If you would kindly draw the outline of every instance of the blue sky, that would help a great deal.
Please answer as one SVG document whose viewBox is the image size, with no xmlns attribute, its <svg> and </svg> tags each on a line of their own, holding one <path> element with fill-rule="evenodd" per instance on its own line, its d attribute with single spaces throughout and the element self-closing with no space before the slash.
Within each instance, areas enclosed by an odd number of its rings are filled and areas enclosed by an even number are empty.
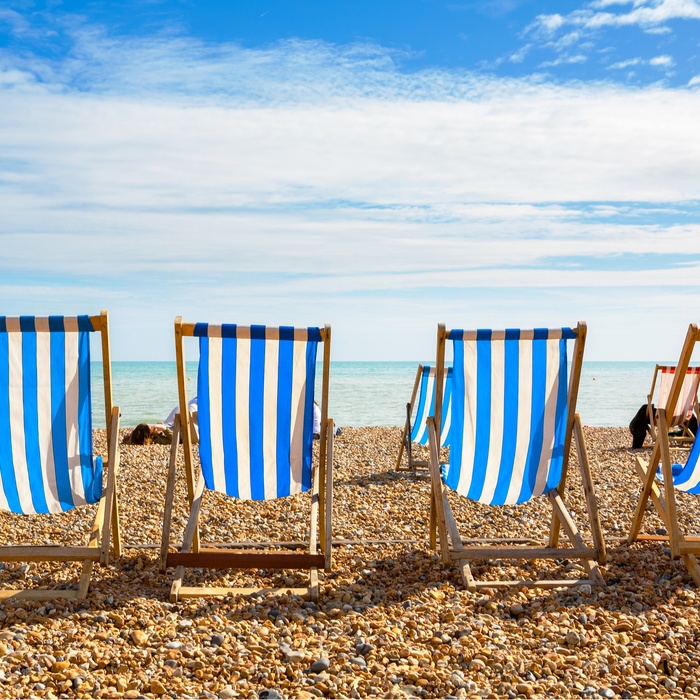
<svg viewBox="0 0 700 700">
<path fill-rule="evenodd" d="M 519 0 L 341 2 L 262 0 L 227 2 L 21 2 L 0 2 L 0 292 L 4 314 L 76 313 L 110 309 L 114 359 L 172 359 L 172 319 L 303 325 L 333 324 L 335 359 L 424 359 L 433 356 L 436 323 L 457 327 L 552 326 L 589 322 L 588 359 L 674 360 L 700 300 L 700 0 L 603 0 L 549 3 Z"/>
</svg>

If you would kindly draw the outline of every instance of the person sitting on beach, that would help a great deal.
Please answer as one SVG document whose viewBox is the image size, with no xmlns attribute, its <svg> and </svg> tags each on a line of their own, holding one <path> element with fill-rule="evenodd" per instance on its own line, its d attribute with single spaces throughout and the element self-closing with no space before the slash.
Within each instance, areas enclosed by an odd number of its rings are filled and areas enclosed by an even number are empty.
<svg viewBox="0 0 700 700">
<path fill-rule="evenodd" d="M 152 425 L 146 423 L 142 423 L 136 426 L 130 435 L 124 440 L 125 444 L 139 445 L 158 444 L 172 444 L 173 431 L 175 416 L 179 414 L 179 405 L 174 407 L 168 416 L 163 422 Z M 193 429 L 193 437 L 196 443 L 198 436 L 198 417 L 197 396 L 188 403 Z"/>
</svg>

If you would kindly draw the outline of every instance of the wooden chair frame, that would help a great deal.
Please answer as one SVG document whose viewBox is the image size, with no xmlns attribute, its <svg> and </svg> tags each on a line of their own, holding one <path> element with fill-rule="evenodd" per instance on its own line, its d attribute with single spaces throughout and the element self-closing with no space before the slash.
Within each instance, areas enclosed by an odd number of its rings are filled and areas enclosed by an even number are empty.
<svg viewBox="0 0 700 700">
<path fill-rule="evenodd" d="M 562 474 L 558 486 L 546 495 L 552 507 L 552 517 L 549 532 L 548 544 L 527 544 L 533 541 L 516 538 L 484 539 L 463 539 L 460 534 L 447 497 L 447 488 L 441 479 L 439 457 L 440 450 L 439 435 L 436 426 L 440 426 L 442 407 L 442 380 L 445 363 L 445 347 L 448 335 L 443 323 L 438 326 L 437 350 L 436 404 L 433 418 L 428 419 L 430 446 L 431 504 L 430 521 L 430 547 L 436 550 L 438 534 L 442 560 L 446 565 L 453 561 L 458 565 L 464 585 L 472 592 L 480 588 L 531 586 L 549 588 L 580 585 L 584 583 L 606 587 L 598 566 L 606 562 L 606 548 L 602 533 L 580 416 L 575 413 L 586 335 L 586 323 L 578 323 L 568 390 L 568 413 Z M 473 560 L 506 559 L 558 559 L 562 558 L 579 559 L 588 575 L 587 579 L 493 580 L 479 581 L 474 579 L 469 562 Z M 593 542 L 592 548 L 586 545 L 565 505 L 565 486 L 573 435 L 576 447 Z M 559 535 L 562 528 L 572 547 L 559 547 Z"/>
<path fill-rule="evenodd" d="M 678 509 L 675 495 L 666 410 L 666 406 L 658 408 L 658 427 L 650 459 L 647 464 L 639 455 L 635 455 L 636 470 L 642 482 L 642 488 L 632 521 L 628 538 L 629 544 L 638 541 L 668 541 L 672 559 L 682 558 L 696 585 L 700 586 L 700 565 L 697 560 L 700 555 L 700 536 L 682 533 L 678 520 Z M 690 324 L 688 329 L 666 405 L 674 406 L 681 392 L 682 385 L 695 345 L 700 339 L 697 324 Z M 666 528 L 668 535 L 640 533 L 648 500 L 651 500 Z M 657 470 L 660 464 L 664 482 L 660 484 L 656 481 Z"/>
<path fill-rule="evenodd" d="M 412 415 L 421 380 L 423 369 L 423 365 L 419 363 L 411 396 L 410 402 L 406 404 L 406 421 L 402 433 L 400 446 L 395 467 L 396 471 L 404 471 L 411 472 L 415 475 L 418 468 L 428 469 L 428 462 L 424 460 L 417 460 L 413 458 L 411 435 L 413 427 L 412 422 Z M 402 458 L 405 449 L 407 457 L 407 463 L 405 467 L 402 464 Z"/>
<path fill-rule="evenodd" d="M 651 388 L 648 395 L 647 412 L 649 419 L 648 432 L 654 442 L 657 438 L 658 429 L 656 423 L 658 420 L 658 410 L 656 411 L 652 408 L 656 383 L 661 369 L 668 366 L 656 364 L 653 376 Z M 669 436 L 672 441 L 683 443 L 693 443 L 695 436 L 690 429 L 687 419 L 675 427 L 682 427 L 682 434 Z M 700 418 L 700 407 L 698 403 L 697 391 L 693 403 L 693 410 L 696 416 Z M 668 405 L 672 405 L 667 402 L 666 409 L 666 418 L 668 422 Z M 677 372 L 677 366 L 675 371 L 674 376 Z M 683 376 L 685 380 L 685 374 Z"/>
<path fill-rule="evenodd" d="M 77 589 L 0 589 L 0 602 L 10 598 L 18 598 L 36 600 L 71 599 L 84 599 L 87 595 L 94 563 L 99 562 L 106 566 L 109 562 L 110 541 L 112 541 L 114 557 L 121 557 L 121 539 L 116 479 L 119 468 L 119 408 L 113 405 L 110 351 L 107 310 L 102 310 L 100 315 L 90 316 L 93 330 L 100 333 L 102 352 L 105 411 L 108 451 L 107 459 L 103 461 L 103 470 L 107 477 L 97 509 L 87 546 L 32 545 L 9 545 L 0 547 L 0 561 L 83 561 L 83 568 Z"/>
<path fill-rule="evenodd" d="M 321 331 L 323 346 L 323 364 L 319 460 L 313 471 L 309 541 L 305 543 L 266 542 L 262 543 L 234 542 L 215 547 L 200 543 L 198 520 L 205 488 L 204 479 L 199 469 L 195 473 L 186 387 L 183 337 L 194 336 L 195 323 L 183 323 L 181 317 L 175 319 L 175 337 L 180 413 L 175 420 L 167 483 L 159 570 L 165 571 L 167 567 L 175 567 L 174 579 L 171 587 L 170 600 L 176 602 L 183 599 L 204 596 L 248 595 L 263 592 L 272 594 L 291 593 L 315 601 L 319 598 L 318 569 L 331 570 L 333 452 L 334 425 L 328 414 L 331 327 L 327 324 Z M 254 587 L 195 587 L 183 585 L 185 569 L 195 567 L 219 569 L 309 569 L 309 585 L 305 587 L 266 588 Z M 170 551 L 170 534 L 176 477 L 176 459 L 181 434 L 182 440 L 189 507 L 190 511 L 179 553 Z M 306 552 L 280 551 L 286 548 L 297 548 L 306 547 Z"/>
</svg>

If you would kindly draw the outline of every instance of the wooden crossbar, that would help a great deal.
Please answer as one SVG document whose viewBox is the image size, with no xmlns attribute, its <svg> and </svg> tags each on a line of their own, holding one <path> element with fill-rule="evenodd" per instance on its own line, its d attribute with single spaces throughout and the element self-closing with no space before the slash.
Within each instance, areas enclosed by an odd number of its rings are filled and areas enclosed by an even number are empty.
<svg viewBox="0 0 700 700">
<path fill-rule="evenodd" d="M 281 569 L 304 569 L 314 567 L 324 568 L 325 564 L 325 555 L 293 552 L 259 552 L 215 549 L 211 548 L 200 548 L 199 552 L 169 552 L 167 556 L 167 566 L 184 566 L 190 568 L 211 568 L 215 569 L 236 568 Z"/>
<path fill-rule="evenodd" d="M 0 547 L 0 561 L 62 561 L 87 560 L 100 561 L 101 551 L 95 547 L 70 547 L 30 545 L 13 547 L 15 546 Z"/>
<path fill-rule="evenodd" d="M 571 558 L 595 560 L 598 555 L 595 549 L 590 548 L 538 547 L 471 547 L 450 551 L 450 559 L 455 560 L 470 559 L 522 559 L 526 560 L 541 559 L 567 559 Z"/>
</svg>

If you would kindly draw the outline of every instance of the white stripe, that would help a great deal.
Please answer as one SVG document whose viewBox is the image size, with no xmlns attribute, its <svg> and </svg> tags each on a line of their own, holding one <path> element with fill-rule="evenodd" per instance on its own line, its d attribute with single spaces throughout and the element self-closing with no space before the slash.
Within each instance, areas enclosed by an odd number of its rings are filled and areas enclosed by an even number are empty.
<svg viewBox="0 0 700 700">
<path fill-rule="evenodd" d="M 302 489 L 303 453 L 303 430 L 305 411 L 306 382 L 307 378 L 306 365 L 307 335 L 305 331 L 303 336 L 304 342 L 300 342 L 295 332 L 295 338 L 293 356 L 292 395 L 290 443 L 290 459 L 291 463 L 290 490 L 291 494 L 301 493 Z M 323 424 L 320 429 L 325 430 Z"/>
<path fill-rule="evenodd" d="M 466 495 L 470 488 L 473 472 L 476 431 L 476 400 L 478 388 L 477 383 L 477 346 L 476 341 L 466 341 L 464 345 L 464 370 L 465 390 L 463 399 L 464 403 L 464 422 L 462 459 L 459 484 L 457 490 L 461 494 Z"/>
<path fill-rule="evenodd" d="M 504 342 L 491 342 L 491 395 L 490 418 L 490 434 L 486 470 L 482 492 L 479 501 L 485 503 L 491 502 L 497 485 L 502 451 L 504 411 L 504 381 L 505 347 Z"/>
<path fill-rule="evenodd" d="M 699 458 L 690 474 L 684 482 L 674 484 L 678 489 L 682 491 L 688 491 L 694 489 L 700 481 L 700 458 Z"/>
<path fill-rule="evenodd" d="M 22 361 L 22 333 L 8 335 L 9 352 L 10 392 L 10 416 L 13 466 L 21 508 L 24 513 L 35 513 L 31 497 L 26 456 L 26 448 L 24 426 L 23 370 Z"/>
<path fill-rule="evenodd" d="M 518 344 L 518 364 L 519 370 L 516 439 L 516 443 L 512 475 L 506 499 L 507 504 L 516 503 L 521 492 L 530 439 L 531 424 L 532 376 L 532 341 L 521 339 Z"/>
<path fill-rule="evenodd" d="M 66 439 L 70 482 L 73 501 L 75 506 L 81 506 L 87 503 L 85 496 L 80 459 L 80 450 L 78 416 L 79 398 L 79 385 L 78 366 L 79 362 L 78 343 L 78 333 L 65 333 L 65 395 L 66 417 Z"/>
<path fill-rule="evenodd" d="M 451 423 L 451 397 L 448 402 L 442 404 L 442 416 L 441 420 L 445 421 L 443 429 L 441 433 L 441 445 L 444 445 L 448 437 L 450 429 Z M 447 375 L 445 375 L 445 381 L 447 381 Z M 444 399 L 444 392 L 443 397 Z"/>
<path fill-rule="evenodd" d="M 250 472 L 250 421 L 249 408 L 250 386 L 251 340 L 237 338 L 236 383 L 236 428 L 238 467 L 238 476 L 239 498 L 249 500 L 251 497 Z"/>
<path fill-rule="evenodd" d="M 533 496 L 541 495 L 544 491 L 549 474 L 551 463 L 556 421 L 556 413 L 559 383 L 558 378 L 560 353 L 558 340 L 548 339 L 546 343 L 547 366 L 546 370 L 545 405 L 544 426 L 542 447 Z"/>
<path fill-rule="evenodd" d="M 52 439 L 51 373 L 51 354 L 50 350 L 51 336 L 47 333 L 38 333 L 36 336 L 37 348 L 38 418 L 38 430 L 40 450 L 42 465 L 42 477 L 44 488 L 44 494 L 49 512 L 54 513 L 63 511 L 58 498 Z"/>
<path fill-rule="evenodd" d="M 429 369 L 430 370 L 425 382 L 425 397 L 423 405 L 423 409 L 419 418 L 420 420 L 419 425 L 421 426 L 421 430 L 419 434 L 420 444 L 426 444 L 428 431 L 427 426 L 427 419 L 430 415 L 430 408 L 435 390 L 435 367 Z"/>
<path fill-rule="evenodd" d="M 214 490 L 219 492 L 226 493 L 226 477 L 224 465 L 224 450 L 223 435 L 226 428 L 223 423 L 222 396 L 225 391 L 233 391 L 233 387 L 222 387 L 222 361 L 223 341 L 220 337 L 208 338 L 208 357 L 209 391 L 210 431 L 211 456 Z"/>
<path fill-rule="evenodd" d="M 276 448 L 277 442 L 277 413 L 279 350 L 280 346 L 277 340 L 266 340 L 265 349 L 265 355 L 263 419 L 263 446 L 265 499 L 272 499 L 277 497 L 277 476 L 276 472 L 277 466 Z"/>
</svg>

